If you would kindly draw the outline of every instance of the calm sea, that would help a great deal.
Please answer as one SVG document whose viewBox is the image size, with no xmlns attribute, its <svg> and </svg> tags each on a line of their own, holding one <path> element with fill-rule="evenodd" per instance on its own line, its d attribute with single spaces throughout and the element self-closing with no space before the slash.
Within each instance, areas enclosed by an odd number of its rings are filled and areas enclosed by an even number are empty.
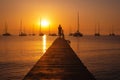
<svg viewBox="0 0 120 80">
<path fill-rule="evenodd" d="M 16 36 L 6 37 L 0 36 L 0 80 L 22 80 L 23 78 L 36 62 L 36 61 L 40 59 L 40 58 L 44 53 L 47 49 L 57 37 L 43 36 L 45 37 L 35 36 L 22 37 Z M 71 41 L 71 44 L 70 44 L 73 49 L 91 73 L 95 76 L 97 80 L 120 80 L 120 37 L 118 36 L 113 37 L 105 36 L 98 37 L 90 36 L 85 36 L 83 37 L 78 38 L 72 37 L 66 37 L 66 39 Z"/>
</svg>

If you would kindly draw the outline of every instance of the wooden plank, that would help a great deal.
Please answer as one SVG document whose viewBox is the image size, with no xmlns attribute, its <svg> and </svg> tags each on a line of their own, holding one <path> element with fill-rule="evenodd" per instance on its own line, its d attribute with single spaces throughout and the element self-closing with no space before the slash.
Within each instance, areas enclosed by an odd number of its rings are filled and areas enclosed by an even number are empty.
<svg viewBox="0 0 120 80">
<path fill-rule="evenodd" d="M 42 56 L 34 66 L 28 73 L 24 78 L 23 80 L 97 80 L 94 77 L 88 70 L 81 61 L 76 54 L 72 49 L 65 39 L 61 38 L 57 38 L 53 43 L 48 49 L 44 55 Z"/>
</svg>

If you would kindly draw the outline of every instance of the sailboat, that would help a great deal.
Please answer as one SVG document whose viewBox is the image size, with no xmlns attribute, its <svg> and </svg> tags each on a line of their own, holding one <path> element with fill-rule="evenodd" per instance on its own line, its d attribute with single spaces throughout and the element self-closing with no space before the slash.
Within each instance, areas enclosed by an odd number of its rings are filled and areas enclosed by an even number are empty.
<svg viewBox="0 0 120 80">
<path fill-rule="evenodd" d="M 6 36 L 11 36 L 10 32 L 9 34 L 8 31 L 8 27 L 6 22 L 5 25 L 5 33 L 1 35 Z"/>
<path fill-rule="evenodd" d="M 34 26 L 33 24 L 32 32 L 32 36 L 33 36 L 37 35 L 34 33 Z"/>
<path fill-rule="evenodd" d="M 22 25 L 22 19 L 20 22 L 20 29 L 19 36 L 27 36 L 27 34 L 25 32 L 25 27 L 23 32 L 22 29 L 23 28 Z"/>
<path fill-rule="evenodd" d="M 73 33 L 69 33 L 69 36 L 73 36 Z"/>
<path fill-rule="evenodd" d="M 74 37 L 82 37 L 83 35 L 79 30 L 79 12 L 78 14 L 78 24 L 77 31 L 74 33 L 73 34 Z"/>
<path fill-rule="evenodd" d="M 40 20 L 40 27 L 39 32 L 39 36 L 43 36 L 44 35 L 41 31 L 41 18 Z"/>
<path fill-rule="evenodd" d="M 97 27 L 95 24 L 95 34 L 94 35 L 96 36 L 100 36 L 100 28 L 99 23 Z"/>
<path fill-rule="evenodd" d="M 113 25 L 112 28 L 110 29 L 112 29 L 109 35 L 110 36 L 115 36 L 114 30 L 113 29 Z"/>
<path fill-rule="evenodd" d="M 50 24 L 49 26 L 49 36 L 57 36 L 57 34 L 55 33 L 51 33 L 50 28 Z"/>
</svg>

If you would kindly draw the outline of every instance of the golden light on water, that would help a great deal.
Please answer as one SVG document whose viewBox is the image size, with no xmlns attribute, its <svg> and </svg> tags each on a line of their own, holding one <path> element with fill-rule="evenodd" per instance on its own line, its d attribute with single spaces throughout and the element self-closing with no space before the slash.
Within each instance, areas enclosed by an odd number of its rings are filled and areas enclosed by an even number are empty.
<svg viewBox="0 0 120 80">
<path fill-rule="evenodd" d="M 42 38 L 43 42 L 43 53 L 47 52 L 46 51 L 46 36 L 45 34 Z"/>
</svg>

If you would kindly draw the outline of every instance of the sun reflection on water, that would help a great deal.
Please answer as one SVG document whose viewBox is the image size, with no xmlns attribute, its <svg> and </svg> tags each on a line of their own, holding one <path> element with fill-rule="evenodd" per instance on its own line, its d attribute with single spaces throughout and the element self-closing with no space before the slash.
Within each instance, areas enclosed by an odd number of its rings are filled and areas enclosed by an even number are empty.
<svg viewBox="0 0 120 80">
<path fill-rule="evenodd" d="M 43 53 L 47 52 L 46 51 L 46 36 L 45 34 L 42 38 L 43 42 Z"/>
</svg>

